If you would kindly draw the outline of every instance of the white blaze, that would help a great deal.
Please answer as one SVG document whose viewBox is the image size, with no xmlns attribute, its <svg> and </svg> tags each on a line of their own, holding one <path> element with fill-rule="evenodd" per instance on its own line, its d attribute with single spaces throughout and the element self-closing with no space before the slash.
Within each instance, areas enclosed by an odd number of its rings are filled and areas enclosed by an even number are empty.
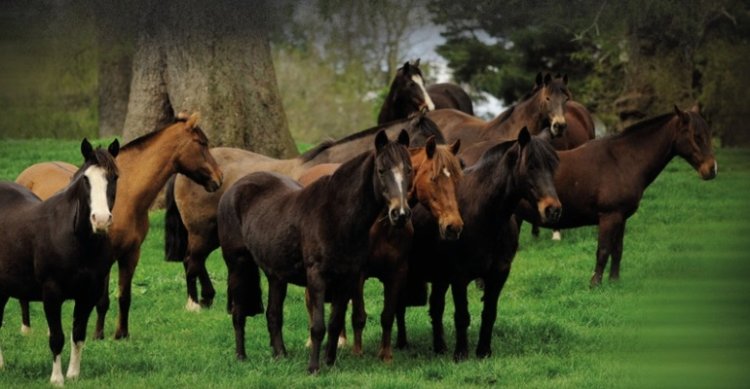
<svg viewBox="0 0 750 389">
<path fill-rule="evenodd" d="M 451 175 L 447 168 L 445 168 L 443 169 L 443 173 L 446 177 L 450 177 Z"/>
<path fill-rule="evenodd" d="M 64 383 L 64 378 L 62 372 L 62 368 L 61 357 L 59 353 L 54 359 L 50 381 L 53 385 L 62 387 Z"/>
<path fill-rule="evenodd" d="M 399 191 L 401 203 L 399 213 L 403 215 L 405 214 L 404 205 L 405 201 L 403 189 L 403 181 L 402 166 L 398 166 L 400 167 L 395 167 L 391 169 L 395 181 Z"/>
<path fill-rule="evenodd" d="M 423 93 L 425 101 L 425 103 L 427 106 L 429 111 L 431 111 L 435 110 L 435 106 L 429 95 L 426 90 L 424 84 L 422 77 L 418 75 L 413 75 L 412 80 L 419 86 Z"/>
<path fill-rule="evenodd" d="M 72 344 L 70 360 L 66 376 L 69 379 L 73 379 L 78 378 L 80 373 L 80 369 L 81 355 L 84 341 L 75 342 L 71 341 Z"/>
<path fill-rule="evenodd" d="M 0 349 L 0 368 L 1 370 L 4 366 L 4 362 L 2 354 L 2 352 Z"/>
<path fill-rule="evenodd" d="M 111 212 L 107 200 L 107 188 L 108 182 L 106 176 L 106 172 L 102 167 L 96 166 L 91 166 L 83 173 L 88 179 L 91 187 L 90 194 L 90 206 L 91 212 L 90 217 L 93 231 L 95 232 L 107 229 L 111 223 Z"/>
</svg>

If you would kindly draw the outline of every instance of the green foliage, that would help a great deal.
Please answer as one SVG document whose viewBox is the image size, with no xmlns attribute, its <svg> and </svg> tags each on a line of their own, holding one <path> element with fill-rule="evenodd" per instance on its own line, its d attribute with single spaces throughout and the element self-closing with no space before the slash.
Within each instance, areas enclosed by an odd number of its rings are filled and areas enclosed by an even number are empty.
<svg viewBox="0 0 750 389">
<path fill-rule="evenodd" d="M 163 261 L 163 211 L 150 214 L 151 226 L 134 279 L 130 340 L 113 341 L 116 300 L 115 281 L 110 286 L 111 307 L 104 341 L 87 340 L 79 380 L 67 385 L 84 388 L 119 387 L 352 387 L 375 388 L 532 387 L 554 388 L 744 386 L 749 378 L 746 363 L 750 345 L 746 305 L 749 294 L 746 238 L 750 230 L 746 216 L 750 191 L 750 150 L 721 150 L 717 155 L 721 168 L 717 180 L 702 182 L 683 160 L 673 160 L 645 193 L 639 211 L 628 220 L 621 280 L 590 291 L 588 284 L 596 248 L 597 230 L 590 227 L 564 231 L 562 243 L 548 240 L 548 231 L 539 239 L 532 239 L 525 224 L 511 276 L 503 292 L 494 331 L 493 356 L 482 361 L 471 355 L 467 361 L 454 364 L 451 355 L 432 354 L 430 324 L 425 306 L 407 310 L 410 348 L 394 352 L 394 362 L 387 366 L 376 358 L 383 287 L 376 280 L 367 281 L 365 295 L 369 315 L 364 334 L 365 356 L 353 357 L 348 347 L 340 351 L 336 367 L 324 367 L 317 377 L 305 374 L 308 352 L 304 345 L 308 333 L 302 288 L 290 286 L 285 308 L 284 333 L 290 356 L 279 360 L 272 359 L 263 315 L 247 319 L 247 362 L 236 362 L 231 318 L 225 313 L 226 270 L 218 250 L 206 262 L 218 293 L 213 308 L 197 313 L 186 312 L 183 266 Z M 12 301 L 7 304 L 0 342 L 6 366 L 0 374 L 0 387 L 47 387 L 51 365 L 41 304 L 32 303 L 32 335 L 21 336 L 19 305 Z M 43 160 L 59 159 L 77 163 L 79 141 L 0 141 L 0 179 L 13 179 L 26 165 Z M 468 290 L 472 321 L 469 331 L 470 347 L 476 344 L 481 308 L 481 292 L 472 285 Z M 62 360 L 67 365 L 72 304 L 64 304 L 63 322 L 67 337 Z M 449 295 L 444 321 L 449 349 L 453 343 L 452 304 Z M 118 279 L 114 266 L 112 280 Z M 90 320 L 89 336 L 95 321 Z"/>
</svg>

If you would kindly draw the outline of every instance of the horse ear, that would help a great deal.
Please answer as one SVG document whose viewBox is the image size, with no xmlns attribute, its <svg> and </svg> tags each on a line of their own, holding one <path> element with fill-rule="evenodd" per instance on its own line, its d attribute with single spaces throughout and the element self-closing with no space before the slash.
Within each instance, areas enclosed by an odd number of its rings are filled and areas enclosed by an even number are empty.
<svg viewBox="0 0 750 389">
<path fill-rule="evenodd" d="M 408 132 L 404 129 L 402 129 L 398 136 L 397 141 L 399 143 L 405 146 L 405 147 L 409 147 L 410 140 Z"/>
<path fill-rule="evenodd" d="M 429 137 L 428 138 L 426 142 L 425 147 L 426 154 L 428 159 L 432 159 L 434 156 L 436 149 L 436 147 L 435 136 L 433 135 Z"/>
<path fill-rule="evenodd" d="M 543 81 L 543 77 L 542 72 L 538 72 L 536 76 L 535 83 L 536 86 L 541 86 Z"/>
<path fill-rule="evenodd" d="M 188 118 L 189 120 L 190 114 L 186 111 L 181 111 L 174 117 L 178 120 L 182 120 L 186 121 Z"/>
<path fill-rule="evenodd" d="M 384 130 L 380 130 L 377 134 L 375 138 L 375 142 L 376 152 L 380 152 L 383 147 L 389 142 L 388 138 Z"/>
<path fill-rule="evenodd" d="M 674 104 L 674 109 L 676 115 L 680 118 L 683 123 L 685 123 L 689 122 L 689 115 L 687 112 L 683 111 L 680 109 L 675 105 Z"/>
<path fill-rule="evenodd" d="M 108 147 L 109 152 L 112 156 L 114 158 L 119 154 L 120 146 L 118 139 L 115 139 Z"/>
<path fill-rule="evenodd" d="M 696 113 L 700 114 L 702 109 L 700 102 L 696 101 L 692 107 L 691 106 L 690 111 Z"/>
<path fill-rule="evenodd" d="M 563 82 L 566 86 L 568 83 L 568 76 L 569 75 L 565 74 L 563 76 Z"/>
<path fill-rule="evenodd" d="M 87 139 L 88 138 L 84 138 L 82 141 L 81 146 L 81 152 L 85 160 L 89 160 L 93 155 L 93 148 L 91 144 Z"/>
<path fill-rule="evenodd" d="M 525 147 L 530 141 L 531 140 L 531 136 L 527 128 L 527 127 L 524 126 L 520 132 L 518 137 L 518 141 L 521 147 Z"/>
<path fill-rule="evenodd" d="M 195 128 L 197 124 L 200 119 L 200 114 L 196 112 L 191 115 L 190 116 L 187 121 L 186 124 L 190 129 Z"/>
<path fill-rule="evenodd" d="M 403 71 L 406 73 L 408 73 L 410 65 L 410 64 L 407 60 L 402 67 Z"/>
<path fill-rule="evenodd" d="M 544 84 L 545 86 L 549 85 L 550 82 L 552 78 L 550 74 L 548 73 L 547 73 L 544 78 Z"/>
<path fill-rule="evenodd" d="M 420 59 L 422 58 L 417 58 L 413 65 L 413 66 L 418 67 L 420 64 Z"/>
<path fill-rule="evenodd" d="M 450 146 L 450 150 L 453 155 L 457 155 L 461 145 L 461 143 L 460 139 L 458 139 Z"/>
</svg>

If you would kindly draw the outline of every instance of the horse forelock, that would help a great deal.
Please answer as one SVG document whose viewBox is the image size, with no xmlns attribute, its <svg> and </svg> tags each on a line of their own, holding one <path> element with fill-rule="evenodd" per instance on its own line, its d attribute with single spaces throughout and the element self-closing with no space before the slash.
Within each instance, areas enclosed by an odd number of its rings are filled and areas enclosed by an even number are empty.
<svg viewBox="0 0 750 389">
<path fill-rule="evenodd" d="M 436 148 L 435 153 L 432 159 L 432 174 L 430 178 L 434 179 L 442 174 L 446 174 L 454 180 L 460 178 L 463 174 L 459 159 L 449 150 L 449 146 L 440 145 Z"/>
<path fill-rule="evenodd" d="M 71 181 L 84 174 L 84 173 L 89 166 L 95 165 L 99 166 L 105 170 L 108 175 L 117 175 L 119 172 L 115 160 L 107 150 L 100 147 L 97 147 L 92 153 L 93 160 L 85 161 L 83 165 L 75 172 Z"/>
<path fill-rule="evenodd" d="M 540 168 L 553 171 L 556 170 L 559 164 L 559 157 L 550 143 L 544 140 L 532 137 L 531 141 L 524 147 L 523 153 L 521 161 L 522 169 L 529 169 Z"/>
</svg>

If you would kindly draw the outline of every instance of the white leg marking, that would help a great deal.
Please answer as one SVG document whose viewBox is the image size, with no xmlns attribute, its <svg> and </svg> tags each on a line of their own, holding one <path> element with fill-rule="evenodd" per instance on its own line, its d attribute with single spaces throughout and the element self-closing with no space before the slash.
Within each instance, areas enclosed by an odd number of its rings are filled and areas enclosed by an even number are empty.
<svg viewBox="0 0 750 389">
<path fill-rule="evenodd" d="M 23 324 L 22 323 L 21 330 L 21 334 L 25 336 L 29 335 L 31 332 L 31 327 L 27 326 Z"/>
<path fill-rule="evenodd" d="M 312 344 L 312 340 L 310 336 L 309 335 L 306 341 L 305 346 L 307 348 L 311 348 Z"/>
<path fill-rule="evenodd" d="M 427 106 L 429 111 L 431 111 L 435 110 L 435 106 L 433 101 L 431 99 L 425 88 L 423 80 L 419 75 L 413 75 L 412 80 L 419 86 L 423 93 L 425 101 L 425 103 Z"/>
<path fill-rule="evenodd" d="M 83 341 L 75 342 L 75 343 L 71 340 L 72 347 L 71 348 L 71 355 L 68 368 L 66 375 L 67 379 L 75 379 L 79 377 L 80 371 L 80 366 L 82 350 L 84 342 Z"/>
<path fill-rule="evenodd" d="M 108 183 L 106 177 L 106 173 L 104 169 L 98 166 L 91 166 L 83 173 L 88 179 L 91 187 L 90 194 L 90 203 L 92 228 L 94 232 L 101 231 L 106 231 L 111 222 L 111 212 L 107 200 L 107 187 Z"/>
<path fill-rule="evenodd" d="M 187 304 L 186 302 L 185 309 L 191 312 L 197 312 L 201 311 L 201 307 L 199 303 L 191 299 L 193 298 L 188 297 Z"/>
<path fill-rule="evenodd" d="M 62 366 L 60 353 L 54 357 L 54 359 L 50 381 L 51 384 L 59 387 L 63 386 L 64 382 L 64 378 L 62 372 Z"/>
<path fill-rule="evenodd" d="M 561 240 L 561 234 L 559 230 L 554 230 L 552 236 L 552 240 L 559 241 Z"/>
<path fill-rule="evenodd" d="M 0 369 L 3 369 L 4 367 L 4 360 L 2 355 L 2 351 L 0 349 Z"/>
<path fill-rule="evenodd" d="M 339 335 L 337 345 L 338 348 L 344 348 L 347 344 L 347 338 L 343 337 L 344 336 Z"/>
</svg>

